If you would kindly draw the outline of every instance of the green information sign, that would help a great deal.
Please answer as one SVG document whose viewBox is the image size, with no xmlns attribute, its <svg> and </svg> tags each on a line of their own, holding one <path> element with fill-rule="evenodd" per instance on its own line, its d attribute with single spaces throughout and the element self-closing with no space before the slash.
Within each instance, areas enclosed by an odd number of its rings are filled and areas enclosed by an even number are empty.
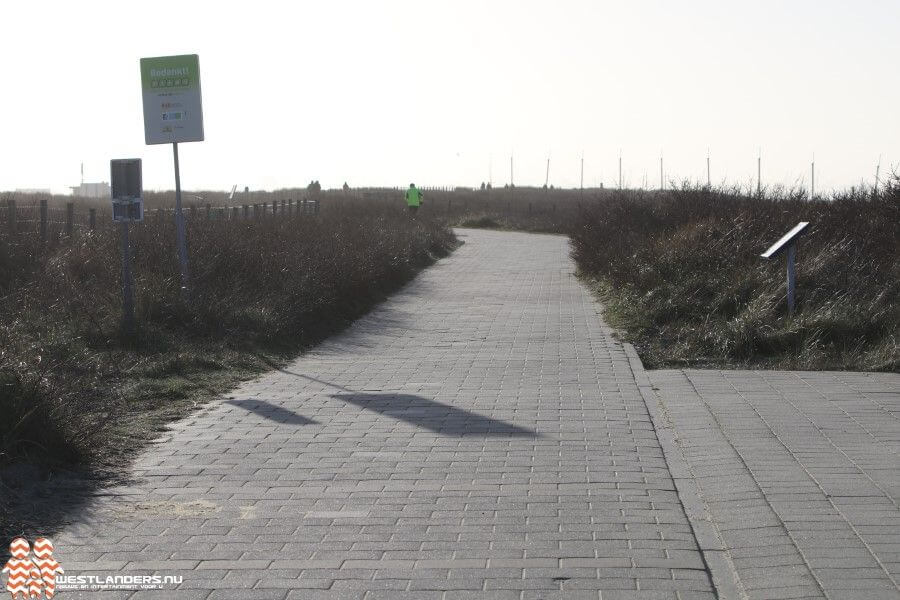
<svg viewBox="0 0 900 600">
<path fill-rule="evenodd" d="M 140 62 L 145 132 L 145 140 L 147 144 L 157 144 L 200 141 L 204 140 L 202 110 L 202 104 L 198 55 L 181 55 L 164 57 L 142 58 Z"/>
</svg>

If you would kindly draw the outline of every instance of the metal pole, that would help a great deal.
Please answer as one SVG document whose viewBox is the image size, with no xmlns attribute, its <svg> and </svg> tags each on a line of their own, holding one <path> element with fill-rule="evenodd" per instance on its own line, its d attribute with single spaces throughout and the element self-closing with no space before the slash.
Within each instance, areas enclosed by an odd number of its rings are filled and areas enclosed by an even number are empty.
<svg viewBox="0 0 900 600">
<path fill-rule="evenodd" d="M 711 177 L 710 158 L 710 154 L 708 149 L 707 158 L 706 156 L 707 168 L 707 187 L 711 189 Z"/>
<path fill-rule="evenodd" d="M 664 184 L 664 178 L 663 157 L 661 153 L 660 160 L 660 189 L 661 191 L 665 189 Z"/>
<path fill-rule="evenodd" d="M 173 145 L 175 180 L 176 205 L 175 210 L 177 251 L 179 259 L 180 271 L 182 285 L 181 290 L 183 299 L 187 300 L 189 279 L 188 260 L 186 246 L 185 224 L 182 208 L 182 201 L 178 149 L 178 145 L 176 141 Z"/>
<path fill-rule="evenodd" d="M 815 197 L 815 160 L 813 159 L 811 166 L 811 199 Z"/>
<path fill-rule="evenodd" d="M 796 249 L 796 244 L 793 242 L 789 244 L 786 252 L 787 268 L 787 294 L 788 314 L 792 316 L 795 306 L 795 271 Z"/>
<path fill-rule="evenodd" d="M 758 155 L 758 177 L 757 196 L 761 195 L 761 149 Z"/>
<path fill-rule="evenodd" d="M 513 174 L 514 176 L 513 165 L 513 157 L 511 154 L 510 161 L 510 187 L 513 187 L 514 183 L 514 179 Z"/>
<path fill-rule="evenodd" d="M 544 187 L 547 188 L 548 186 L 549 180 L 549 176 L 550 158 L 548 157 L 546 165 L 545 182 L 545 183 Z"/>
<path fill-rule="evenodd" d="M 880 181 L 880 175 L 881 155 L 879 155 L 878 164 L 877 162 L 875 177 L 874 194 L 877 198 L 878 193 L 878 189 Z"/>
<path fill-rule="evenodd" d="M 620 151 L 619 160 L 619 184 L 618 186 L 621 191 L 622 188 L 622 158 L 621 153 Z"/>
<path fill-rule="evenodd" d="M 134 331 L 134 311 L 133 288 L 129 236 L 129 225 L 127 221 L 123 221 L 121 225 L 122 267 L 123 320 L 122 325 L 124 334 L 129 335 Z"/>
<path fill-rule="evenodd" d="M 584 168 L 584 159 L 583 155 L 582 155 L 580 163 L 580 189 L 583 190 Z"/>
</svg>

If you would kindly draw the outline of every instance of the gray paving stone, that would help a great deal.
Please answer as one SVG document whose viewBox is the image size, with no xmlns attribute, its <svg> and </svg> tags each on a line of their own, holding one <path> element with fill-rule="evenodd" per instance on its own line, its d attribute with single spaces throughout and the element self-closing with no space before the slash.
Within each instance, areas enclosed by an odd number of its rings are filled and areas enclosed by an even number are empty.
<svg viewBox="0 0 900 600">
<path fill-rule="evenodd" d="M 287 600 L 361 600 L 367 592 L 359 590 L 290 590 L 287 595 Z"/>
<path fill-rule="evenodd" d="M 226 590 L 218 589 L 213 591 L 207 598 L 210 600 L 283 600 L 287 595 L 287 590 L 248 590 L 244 589 L 238 590 Z"/>
<path fill-rule="evenodd" d="M 137 591 L 128 596 L 129 600 L 160 600 L 163 594 L 168 598 L 174 598 L 178 600 L 204 600 L 211 594 L 210 590 L 179 590 L 173 592 L 171 590 L 163 592 L 159 590 L 147 590 Z M 69 597 L 69 592 L 61 592 L 66 594 L 63 598 Z M 96 596 L 97 600 L 101 600 L 104 596 Z"/>
<path fill-rule="evenodd" d="M 522 592 L 521 597 L 522 600 L 599 600 L 599 592 L 594 590 L 535 590 L 527 589 Z"/>
<path fill-rule="evenodd" d="M 181 588 L 192 595 L 209 589 L 214 597 L 343 598 L 513 598 L 540 597 L 594 598 L 618 591 L 661 597 L 713 589 L 628 354 L 599 316 L 599 306 L 575 277 L 566 238 L 555 236 L 461 230 L 464 245 L 344 331 L 282 368 L 248 381 L 171 427 L 164 437 L 138 458 L 128 496 L 98 498 L 60 540 L 59 558 L 69 572 L 132 565 L 168 569 L 197 565 Z M 859 518 L 865 523 L 884 517 L 868 511 Z M 781 481 L 792 473 L 775 470 L 771 481 Z M 749 483 L 742 478 L 734 483 L 739 495 Z M 66 562 L 67 547 L 79 561 Z M 843 480 L 828 481 L 837 493 Z M 731 469 L 727 455 L 720 468 Z M 665 589 L 641 589 L 643 583 Z"/>
<path fill-rule="evenodd" d="M 94 600 L 124 600 L 133 596 L 136 593 L 132 591 L 81 591 L 67 590 L 65 591 L 58 591 L 55 597 L 83 600 L 93 599 Z M 208 591 L 204 593 L 208 595 Z"/>
<path fill-rule="evenodd" d="M 880 545 L 875 537 L 891 529 L 900 532 L 900 509 L 898 503 L 900 421 L 898 417 L 900 378 L 897 374 L 710 371 L 652 371 L 647 373 L 680 450 L 703 499 L 703 517 L 713 524 L 717 539 L 736 570 L 737 578 L 752 598 L 844 598 L 872 592 L 900 599 L 897 573 L 888 558 L 899 549 L 900 535 Z M 742 494 L 722 495 L 722 489 L 744 490 Z"/>
<path fill-rule="evenodd" d="M 600 595 L 602 600 L 678 600 L 678 593 L 674 591 L 648 590 L 603 590 Z"/>
</svg>

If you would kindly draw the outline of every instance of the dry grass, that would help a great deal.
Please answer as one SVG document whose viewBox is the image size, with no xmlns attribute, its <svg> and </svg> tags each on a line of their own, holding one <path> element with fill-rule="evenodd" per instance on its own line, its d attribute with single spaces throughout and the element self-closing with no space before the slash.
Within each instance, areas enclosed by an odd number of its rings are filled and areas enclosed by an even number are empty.
<svg viewBox="0 0 900 600">
<path fill-rule="evenodd" d="M 571 234 L 574 257 L 583 275 L 594 281 L 605 302 L 610 320 L 634 342 L 648 367 L 683 365 L 708 366 L 754 366 L 774 368 L 898 371 L 900 365 L 900 188 L 894 186 L 875 199 L 867 192 L 848 192 L 823 201 L 807 201 L 802 194 L 777 193 L 753 199 L 727 190 L 712 191 L 687 187 L 661 195 L 638 193 L 622 195 L 586 210 Z M 812 223 L 798 244 L 797 281 L 797 310 L 792 317 L 786 313 L 785 259 L 762 260 L 758 255 L 800 220 Z"/>
<path fill-rule="evenodd" d="M 0 467 L 24 461 L 50 467 L 89 467 L 96 473 L 116 473 L 128 456 L 154 436 L 169 422 L 245 378 L 276 365 L 345 325 L 414 276 L 416 272 L 454 247 L 453 234 L 441 224 L 427 219 L 412 220 L 395 208 L 357 204 L 339 210 L 336 204 L 324 207 L 320 216 L 239 220 L 200 219 L 187 223 L 192 283 L 189 302 L 181 302 L 173 223 L 168 217 L 132 226 L 138 333 L 132 337 L 121 336 L 120 252 L 118 230 L 109 223 L 69 238 L 54 236 L 44 245 L 32 231 L 0 236 L 0 412 Z M 0 493 L 15 493 L 16 478 L 0 469 Z"/>
<path fill-rule="evenodd" d="M 107 222 L 105 203 L 98 203 L 101 226 L 67 240 L 55 223 L 45 245 L 35 236 L 33 222 L 16 237 L 0 235 L 0 410 L 0 465 L 25 459 L 45 464 L 91 465 L 94 471 L 115 473 L 127 457 L 171 421 L 244 378 L 279 363 L 351 321 L 454 245 L 448 224 L 568 234 L 580 273 L 602 295 L 608 319 L 636 346 L 648 367 L 687 365 L 898 371 L 900 362 L 900 186 L 897 181 L 877 198 L 859 190 L 811 202 L 800 193 L 775 191 L 758 198 L 736 191 L 686 187 L 668 192 L 548 190 L 523 188 L 429 193 L 415 222 L 403 212 L 402 192 L 378 190 L 321 193 L 322 214 L 317 218 L 205 219 L 204 203 L 229 202 L 223 193 L 186 194 L 185 204 L 201 206 L 188 228 L 193 286 L 189 303 L 180 302 L 172 220 L 164 213 L 132 228 L 139 333 L 135 339 L 119 336 L 120 274 L 118 234 Z M 784 260 L 763 261 L 758 254 L 801 219 L 812 223 L 798 246 L 798 312 L 790 318 L 785 311 Z M 231 204 L 252 204 L 305 196 L 303 190 L 237 196 Z M 21 518 L 0 515 L 0 533 L 23 531 Z M 172 194 L 147 195 L 150 208 L 171 206 Z M 0 494 L 9 493 L 15 479 L 0 479 Z"/>
<path fill-rule="evenodd" d="M 900 362 L 900 185 L 896 178 L 876 199 L 869 190 L 854 190 L 811 201 L 803 190 L 765 189 L 761 196 L 738 189 L 710 189 L 688 185 L 669 191 L 504 189 L 433 194 L 431 211 L 454 225 L 567 234 L 572 240 L 572 254 L 584 279 L 603 297 L 607 318 L 637 347 L 647 366 L 696 366 L 898 371 Z M 791 318 L 786 314 L 785 259 L 765 261 L 758 255 L 800 220 L 812 222 L 798 246 L 797 311 Z"/>
</svg>

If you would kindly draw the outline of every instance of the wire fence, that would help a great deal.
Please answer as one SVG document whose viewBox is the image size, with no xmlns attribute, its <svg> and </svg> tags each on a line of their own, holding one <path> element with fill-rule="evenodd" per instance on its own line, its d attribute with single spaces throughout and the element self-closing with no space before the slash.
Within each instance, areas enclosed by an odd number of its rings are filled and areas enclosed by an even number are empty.
<svg viewBox="0 0 900 600">
<path fill-rule="evenodd" d="M 375 205 L 393 207 L 398 212 L 405 211 L 404 188 L 369 188 L 345 191 L 330 190 L 299 197 L 281 197 L 275 192 L 259 192 L 231 198 L 226 195 L 215 196 L 216 202 L 196 202 L 201 196 L 186 193 L 183 212 L 186 220 L 231 220 L 302 217 L 315 218 L 324 211 L 350 212 Z M 582 205 L 596 200 L 603 192 L 571 190 L 530 188 L 503 188 L 476 190 L 460 188 L 440 188 L 424 187 L 419 215 L 452 220 L 468 215 L 488 213 L 513 217 L 533 217 L 571 213 Z M 44 240 L 79 235 L 113 224 L 111 203 L 102 200 L 49 197 L 40 199 L 28 198 L 8 198 L 0 203 L 0 236 L 38 235 Z M 175 210 L 167 194 L 155 194 L 151 202 L 157 206 L 144 209 L 143 218 L 146 223 L 174 222 Z"/>
<path fill-rule="evenodd" d="M 95 207 L 77 206 L 75 202 L 57 203 L 51 204 L 45 198 L 35 202 L 18 202 L 14 199 L 8 199 L 0 209 L 0 235 L 38 235 L 45 240 L 52 237 L 71 236 L 113 224 L 112 209 L 102 210 Z M 318 199 L 285 200 L 238 205 L 220 206 L 191 204 L 182 211 L 186 219 L 233 219 L 262 218 L 268 216 L 318 216 L 321 204 Z M 175 209 L 171 207 L 145 209 L 143 217 L 145 221 L 174 220 Z"/>
</svg>

